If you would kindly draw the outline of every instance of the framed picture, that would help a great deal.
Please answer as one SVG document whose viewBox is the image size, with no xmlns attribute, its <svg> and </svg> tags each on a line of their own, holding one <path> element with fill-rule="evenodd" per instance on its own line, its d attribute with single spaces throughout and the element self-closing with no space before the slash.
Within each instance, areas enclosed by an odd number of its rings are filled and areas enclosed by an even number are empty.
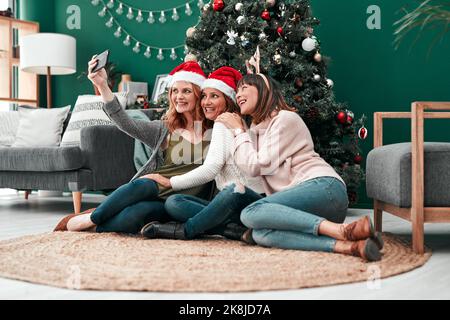
<svg viewBox="0 0 450 320">
<path fill-rule="evenodd" d="M 165 90 L 167 86 L 167 78 L 168 74 L 160 74 L 162 75 L 157 75 L 156 78 L 152 94 L 152 98 L 151 98 L 153 102 L 157 102 L 158 98 Z"/>
</svg>

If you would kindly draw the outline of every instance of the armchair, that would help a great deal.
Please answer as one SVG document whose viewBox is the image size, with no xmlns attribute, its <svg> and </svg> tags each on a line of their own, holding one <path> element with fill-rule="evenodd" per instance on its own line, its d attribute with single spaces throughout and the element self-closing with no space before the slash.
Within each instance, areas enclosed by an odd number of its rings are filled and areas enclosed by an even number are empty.
<svg viewBox="0 0 450 320">
<path fill-rule="evenodd" d="M 382 215 L 385 211 L 408 221 L 412 222 L 412 243 L 414 251 L 420 254 L 424 254 L 424 223 L 450 223 L 450 143 L 424 142 L 424 119 L 450 119 L 450 112 L 441 112 L 450 109 L 450 102 L 413 102 L 410 112 L 374 112 L 374 149 L 367 155 L 366 176 L 367 195 L 374 199 L 374 215 L 375 227 L 377 231 L 382 231 Z M 411 143 L 400 143 L 383 146 L 383 120 L 388 118 L 395 119 L 407 118 L 411 120 Z"/>
</svg>

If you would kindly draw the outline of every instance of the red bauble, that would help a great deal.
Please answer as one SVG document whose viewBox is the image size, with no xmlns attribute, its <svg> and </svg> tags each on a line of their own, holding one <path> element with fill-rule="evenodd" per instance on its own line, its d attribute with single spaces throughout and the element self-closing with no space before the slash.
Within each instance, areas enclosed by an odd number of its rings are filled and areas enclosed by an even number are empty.
<svg viewBox="0 0 450 320">
<path fill-rule="evenodd" d="M 338 122 L 342 124 L 345 124 L 347 121 L 347 116 L 346 112 L 342 111 L 338 113 L 336 117 Z"/>
<path fill-rule="evenodd" d="M 214 0 L 213 7 L 214 11 L 221 11 L 223 10 L 225 5 L 224 4 L 223 0 Z"/>
<path fill-rule="evenodd" d="M 346 122 L 348 124 L 352 124 L 353 122 L 353 117 L 351 115 L 347 115 Z"/>
<path fill-rule="evenodd" d="M 358 137 L 363 140 L 367 138 L 368 132 L 367 130 L 364 126 L 360 128 L 358 132 Z"/>
<path fill-rule="evenodd" d="M 361 155 L 359 154 L 357 154 L 354 158 L 354 162 L 355 164 L 359 164 L 361 163 L 363 159 Z"/>
<path fill-rule="evenodd" d="M 283 29 L 282 27 L 278 27 L 277 30 L 277 32 L 280 36 L 283 35 L 284 30 Z"/>
<path fill-rule="evenodd" d="M 261 18 L 267 21 L 269 21 L 271 19 L 269 11 L 266 9 L 262 12 L 261 17 Z"/>
</svg>

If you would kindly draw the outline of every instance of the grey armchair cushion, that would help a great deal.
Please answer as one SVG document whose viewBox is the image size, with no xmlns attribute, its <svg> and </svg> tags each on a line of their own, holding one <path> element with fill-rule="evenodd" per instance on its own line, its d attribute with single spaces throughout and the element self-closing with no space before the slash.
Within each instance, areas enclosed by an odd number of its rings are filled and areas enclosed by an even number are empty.
<svg viewBox="0 0 450 320">
<path fill-rule="evenodd" d="M 84 162 L 81 151 L 79 147 L 18 147 L 16 148 L 7 147 L 3 148 L 0 148 L 0 171 L 27 171 L 42 172 L 65 171 L 69 171 L 78 169 L 82 167 Z"/>
<path fill-rule="evenodd" d="M 378 200 L 401 207 L 411 207 L 411 143 L 397 143 L 376 148 L 368 153 L 366 167 L 366 183 L 367 195 L 372 198 Z M 450 143 L 425 142 L 424 145 L 424 171 L 425 207 L 450 207 Z"/>
</svg>

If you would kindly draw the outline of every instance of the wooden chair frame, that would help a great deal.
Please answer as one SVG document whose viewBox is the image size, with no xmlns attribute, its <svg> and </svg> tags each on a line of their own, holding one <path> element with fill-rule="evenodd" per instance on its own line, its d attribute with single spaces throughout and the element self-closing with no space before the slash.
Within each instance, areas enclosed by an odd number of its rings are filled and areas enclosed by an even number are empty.
<svg viewBox="0 0 450 320">
<path fill-rule="evenodd" d="M 383 119 L 391 118 L 392 119 L 411 119 L 412 171 L 411 208 L 402 208 L 374 199 L 374 215 L 375 227 L 377 231 L 382 231 L 382 213 L 385 211 L 399 217 L 412 222 L 412 245 L 415 252 L 420 254 L 424 254 L 424 223 L 450 223 L 450 207 L 424 207 L 424 119 L 450 119 L 450 112 L 441 112 L 446 110 L 450 110 L 450 102 L 413 102 L 411 108 L 411 112 L 378 112 L 374 113 L 374 148 L 379 147 L 383 145 Z M 437 110 L 440 112 L 424 112 L 428 110 Z"/>
</svg>

